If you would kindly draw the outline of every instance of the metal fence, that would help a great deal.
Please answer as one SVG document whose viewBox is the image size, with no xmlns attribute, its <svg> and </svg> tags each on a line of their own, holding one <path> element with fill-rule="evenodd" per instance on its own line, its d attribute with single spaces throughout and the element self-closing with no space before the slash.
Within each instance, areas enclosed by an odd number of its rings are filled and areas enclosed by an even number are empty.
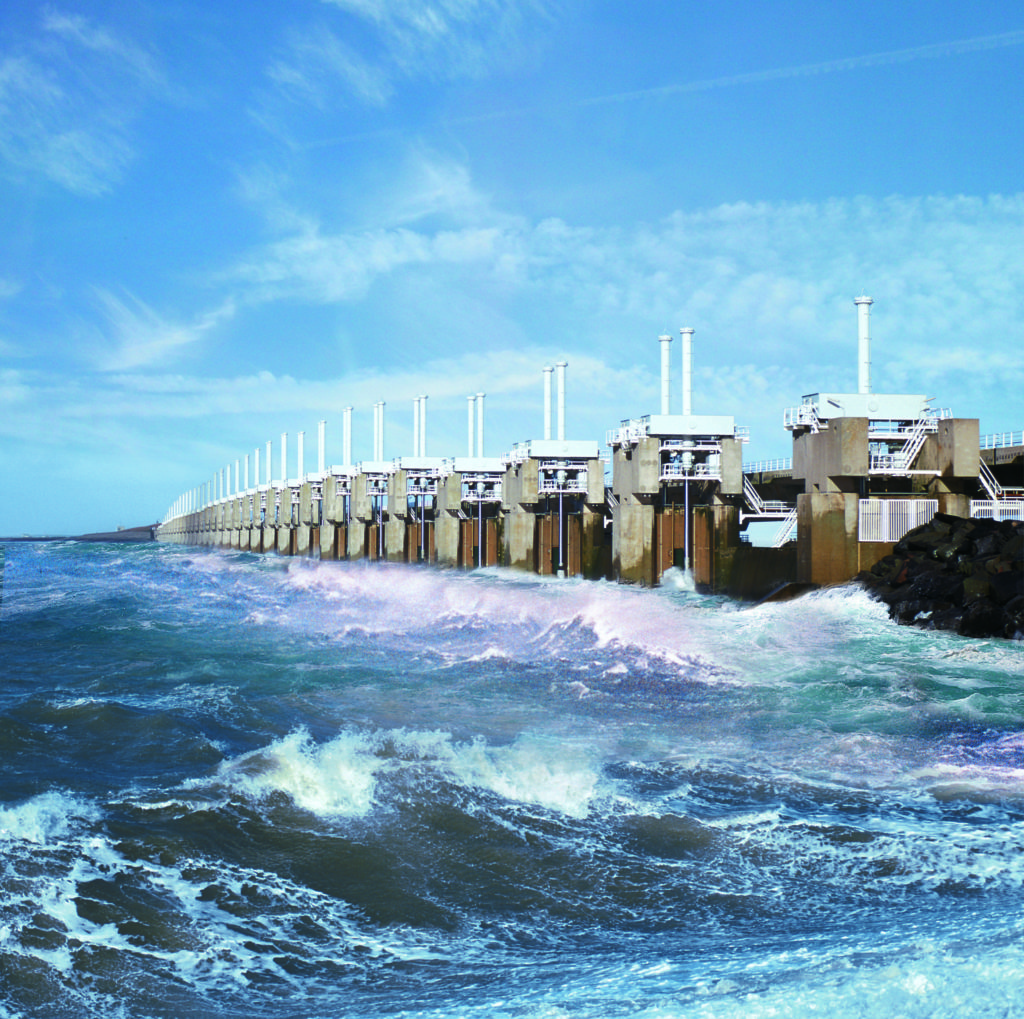
<svg viewBox="0 0 1024 1019">
<path fill-rule="evenodd" d="M 749 474 L 780 471 L 791 471 L 793 466 L 792 457 L 781 458 L 762 460 L 743 464 L 743 474 Z"/>
<path fill-rule="evenodd" d="M 1024 430 L 986 434 L 980 437 L 979 447 L 984 450 L 998 448 L 1024 445 Z"/>
<path fill-rule="evenodd" d="M 938 509 L 938 501 L 931 499 L 861 499 L 859 505 L 859 540 L 865 542 L 896 542 L 911 530 L 930 521 Z"/>
<path fill-rule="evenodd" d="M 970 504 L 970 514 L 972 518 L 980 518 L 993 519 L 997 521 L 1006 520 L 1024 521 L 1024 500 L 1004 499 L 1002 500 L 972 500 Z"/>
</svg>

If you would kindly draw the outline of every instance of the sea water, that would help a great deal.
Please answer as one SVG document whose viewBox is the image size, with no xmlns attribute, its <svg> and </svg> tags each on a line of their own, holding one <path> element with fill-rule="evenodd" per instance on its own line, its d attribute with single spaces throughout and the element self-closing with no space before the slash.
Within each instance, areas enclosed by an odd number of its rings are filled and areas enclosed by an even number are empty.
<svg viewBox="0 0 1024 1019">
<path fill-rule="evenodd" d="M 6 546 L 0 634 L 0 1015 L 14 1017 L 507 1017 L 1012 1016 L 1024 1010 L 1024 646 L 894 626 L 883 607 L 852 585 L 757 608 L 696 594 L 681 576 L 654 590 L 486 570 L 470 573 L 386 564 L 320 562 L 183 548 L 56 543 Z"/>
</svg>

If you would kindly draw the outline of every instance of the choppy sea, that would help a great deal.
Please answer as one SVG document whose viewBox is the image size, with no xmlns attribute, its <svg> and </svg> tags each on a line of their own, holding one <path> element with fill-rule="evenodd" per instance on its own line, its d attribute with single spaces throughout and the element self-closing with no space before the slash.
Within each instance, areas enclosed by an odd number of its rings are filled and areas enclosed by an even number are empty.
<svg viewBox="0 0 1024 1019">
<path fill-rule="evenodd" d="M 1024 1010 L 1024 644 L 896 627 L 864 593 L 850 586 L 756 609 L 694 593 L 678 574 L 658 590 L 532 577 L 499 570 L 459 573 L 412 566 L 321 562 L 181 548 L 63 543 L 6 545 L 0 613 L 0 1017 L 548 1017 L 552 1019 L 803 1016 L 1017 1016 Z"/>
</svg>

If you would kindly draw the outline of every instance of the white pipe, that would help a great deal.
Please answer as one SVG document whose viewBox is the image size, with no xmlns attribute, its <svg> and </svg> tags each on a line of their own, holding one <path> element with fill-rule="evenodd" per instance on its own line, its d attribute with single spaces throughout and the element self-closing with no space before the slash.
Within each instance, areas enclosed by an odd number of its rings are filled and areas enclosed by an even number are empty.
<svg viewBox="0 0 1024 1019">
<path fill-rule="evenodd" d="M 858 393 L 863 394 L 869 394 L 871 390 L 870 367 L 871 369 L 869 323 L 870 309 L 873 299 L 863 295 L 853 300 L 858 309 Z"/>
<path fill-rule="evenodd" d="M 427 419 L 426 415 L 427 401 L 427 395 L 425 394 L 420 397 L 420 421 L 419 425 L 420 439 L 420 457 L 427 457 Z"/>
<path fill-rule="evenodd" d="M 384 448 L 385 450 L 385 415 L 386 401 L 380 401 L 380 425 L 379 448 L 379 460 L 383 461 L 385 457 Z"/>
<path fill-rule="evenodd" d="M 244 463 L 245 463 L 244 472 L 245 491 L 248 491 L 250 487 L 249 483 L 250 473 L 249 475 L 250 461 L 250 457 L 246 453 Z"/>
<path fill-rule="evenodd" d="M 552 384 L 551 377 L 554 370 L 550 365 L 543 368 L 544 391 L 544 439 L 549 440 L 551 437 L 552 415 Z"/>
<path fill-rule="evenodd" d="M 420 417 L 419 410 L 421 397 L 417 396 L 413 401 L 413 456 L 417 458 L 420 454 Z"/>
<path fill-rule="evenodd" d="M 473 457 L 474 453 L 474 412 L 476 397 L 472 395 L 467 397 L 468 405 L 468 448 L 467 457 Z"/>
<path fill-rule="evenodd" d="M 304 431 L 298 432 L 297 447 L 297 451 L 298 467 L 296 476 L 300 482 L 304 480 Z"/>
<path fill-rule="evenodd" d="M 322 476 L 325 472 L 325 454 L 326 432 L 326 420 L 320 420 L 318 424 L 318 473 Z"/>
<path fill-rule="evenodd" d="M 484 453 L 484 400 L 485 394 L 479 391 L 476 396 L 477 416 L 477 457 L 483 457 Z"/>
<path fill-rule="evenodd" d="M 378 460 L 380 424 L 380 404 L 378 400 L 374 405 L 374 423 L 372 460 Z"/>
<path fill-rule="evenodd" d="M 683 398 L 682 415 L 689 416 L 692 412 L 692 340 L 695 329 L 688 327 L 679 329 L 682 336 L 682 366 Z"/>
<path fill-rule="evenodd" d="M 565 440 L 565 370 L 567 366 L 567 362 L 561 361 L 556 363 L 557 372 L 558 410 L 558 438 L 561 442 Z"/>
<path fill-rule="evenodd" d="M 347 406 L 343 412 L 343 452 L 344 466 L 351 466 L 352 461 L 351 457 L 352 453 L 352 448 L 351 444 L 352 438 L 351 432 L 352 428 L 352 418 L 353 406 Z"/>
<path fill-rule="evenodd" d="M 240 461 L 236 457 L 235 466 L 235 477 L 234 494 L 237 495 L 240 490 Z"/>
<path fill-rule="evenodd" d="M 288 478 L 287 463 L 287 432 L 281 433 L 281 479 L 282 483 L 286 483 Z"/>
<path fill-rule="evenodd" d="M 661 345 L 661 415 L 670 415 L 670 345 L 673 337 L 664 334 L 658 337 Z"/>
<path fill-rule="evenodd" d="M 269 486 L 272 480 L 272 443 L 269 439 L 266 444 L 266 463 L 265 484 Z"/>
</svg>

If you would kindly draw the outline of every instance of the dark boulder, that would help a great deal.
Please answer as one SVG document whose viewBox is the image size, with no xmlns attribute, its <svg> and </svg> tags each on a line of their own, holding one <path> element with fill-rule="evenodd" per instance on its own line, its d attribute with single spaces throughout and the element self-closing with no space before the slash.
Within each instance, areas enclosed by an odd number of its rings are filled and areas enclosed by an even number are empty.
<svg viewBox="0 0 1024 1019">
<path fill-rule="evenodd" d="M 894 546 L 893 551 L 857 578 L 871 593 L 889 606 L 890 617 L 902 624 L 952 630 L 964 636 L 1024 639 L 1024 523 L 963 518 L 939 513 L 929 523 L 910 532 Z"/>
</svg>

